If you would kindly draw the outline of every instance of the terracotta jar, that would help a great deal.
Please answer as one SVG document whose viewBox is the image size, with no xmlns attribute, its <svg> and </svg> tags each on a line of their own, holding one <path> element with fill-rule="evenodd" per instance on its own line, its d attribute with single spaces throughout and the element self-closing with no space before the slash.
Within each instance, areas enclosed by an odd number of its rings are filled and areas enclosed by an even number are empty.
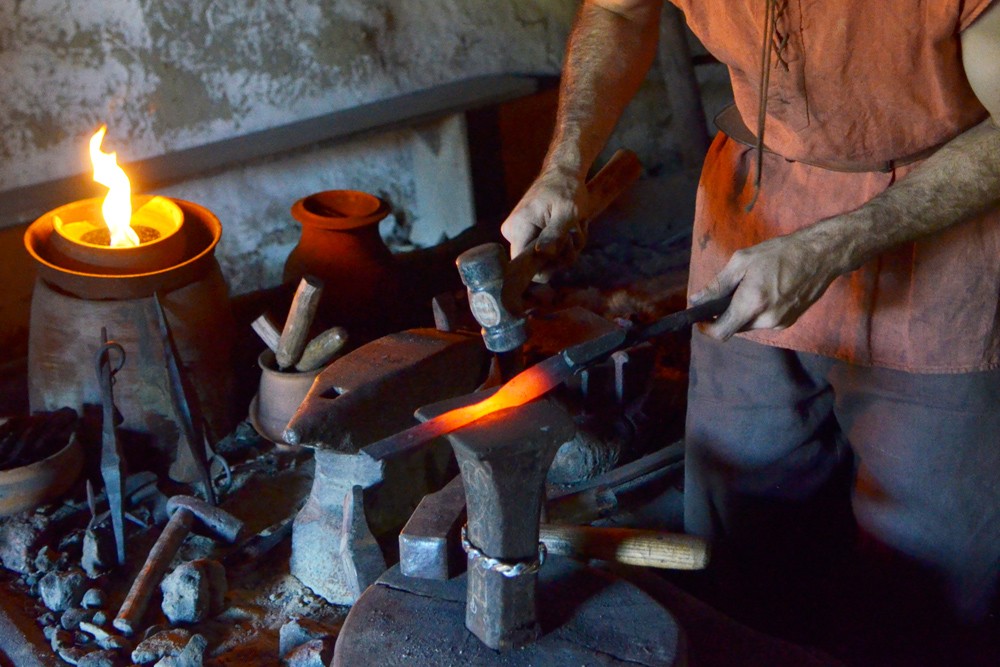
<svg viewBox="0 0 1000 667">
<path fill-rule="evenodd" d="M 388 215 L 390 209 L 386 202 L 370 194 L 351 190 L 329 190 L 310 195 L 295 202 L 290 213 L 302 226 L 301 238 L 285 262 L 283 276 L 285 283 L 295 283 L 305 274 L 315 275 L 324 281 L 324 294 L 316 316 L 327 326 L 344 325 L 377 330 L 385 324 L 398 283 L 392 255 L 381 239 L 377 224 Z"/>
</svg>

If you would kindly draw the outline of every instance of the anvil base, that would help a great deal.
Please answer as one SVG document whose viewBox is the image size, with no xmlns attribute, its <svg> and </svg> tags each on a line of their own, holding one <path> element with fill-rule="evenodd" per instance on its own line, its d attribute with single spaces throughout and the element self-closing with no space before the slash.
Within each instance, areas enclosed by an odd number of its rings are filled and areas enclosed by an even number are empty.
<svg viewBox="0 0 1000 667">
<path fill-rule="evenodd" d="M 465 628 L 466 575 L 443 581 L 404 577 L 397 566 L 388 571 L 358 599 L 343 625 L 337 641 L 333 667 L 427 665 L 439 667 L 497 666 L 502 667 L 562 667 L 566 665 L 650 667 L 682 667 L 686 664 L 683 633 L 669 612 L 637 587 L 613 575 L 555 555 L 548 559 L 539 573 L 537 592 L 542 638 L 523 648 L 500 653 L 487 647 Z"/>
</svg>

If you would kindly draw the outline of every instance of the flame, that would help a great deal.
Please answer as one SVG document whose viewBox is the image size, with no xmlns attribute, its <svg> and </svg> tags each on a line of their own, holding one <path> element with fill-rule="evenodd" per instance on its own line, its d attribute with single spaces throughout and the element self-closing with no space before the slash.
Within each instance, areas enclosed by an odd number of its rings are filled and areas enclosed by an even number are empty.
<svg viewBox="0 0 1000 667">
<path fill-rule="evenodd" d="M 105 124 L 90 138 L 90 154 L 94 170 L 94 181 L 106 186 L 109 190 L 102 204 L 102 214 L 110 233 L 110 247 L 126 247 L 139 245 L 139 238 L 130 225 L 132 213 L 130 183 L 128 177 L 117 163 L 116 153 L 103 153 L 100 148 L 107 129 Z"/>
</svg>

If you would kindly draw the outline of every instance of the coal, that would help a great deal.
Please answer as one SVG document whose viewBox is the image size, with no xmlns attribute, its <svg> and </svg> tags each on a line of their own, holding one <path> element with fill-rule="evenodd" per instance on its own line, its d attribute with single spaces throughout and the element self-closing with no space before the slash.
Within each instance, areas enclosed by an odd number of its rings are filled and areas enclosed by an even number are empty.
<svg viewBox="0 0 1000 667">
<path fill-rule="evenodd" d="M 86 577 L 83 571 L 75 567 L 65 572 L 51 572 L 45 575 L 39 582 L 39 592 L 43 602 L 48 609 L 58 612 L 64 611 L 78 605 L 82 598 L 85 591 Z"/>
<path fill-rule="evenodd" d="M 160 583 L 163 595 L 162 610 L 171 623 L 196 623 L 223 610 L 227 584 L 225 570 L 218 561 L 206 559 L 199 559 L 181 564 Z"/>
<path fill-rule="evenodd" d="M 334 650 L 334 640 L 329 638 L 311 640 L 293 649 L 285 658 L 285 662 L 288 667 L 325 667 L 332 662 Z"/>
</svg>

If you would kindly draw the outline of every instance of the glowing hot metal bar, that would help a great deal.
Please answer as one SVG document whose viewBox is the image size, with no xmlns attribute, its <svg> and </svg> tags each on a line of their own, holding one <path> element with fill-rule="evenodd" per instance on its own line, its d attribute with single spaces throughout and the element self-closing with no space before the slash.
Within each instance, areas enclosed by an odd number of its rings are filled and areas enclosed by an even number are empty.
<svg viewBox="0 0 1000 667">
<path fill-rule="evenodd" d="M 500 387 L 495 393 L 482 401 L 444 413 L 434 418 L 364 447 L 361 451 L 376 460 L 383 460 L 418 447 L 437 437 L 450 433 L 496 411 L 523 405 L 548 393 L 579 370 L 621 348 L 668 332 L 681 330 L 695 323 L 716 317 L 728 307 L 730 300 L 728 296 L 668 316 L 646 327 L 630 332 L 620 329 L 567 349 L 525 370 Z"/>
</svg>

